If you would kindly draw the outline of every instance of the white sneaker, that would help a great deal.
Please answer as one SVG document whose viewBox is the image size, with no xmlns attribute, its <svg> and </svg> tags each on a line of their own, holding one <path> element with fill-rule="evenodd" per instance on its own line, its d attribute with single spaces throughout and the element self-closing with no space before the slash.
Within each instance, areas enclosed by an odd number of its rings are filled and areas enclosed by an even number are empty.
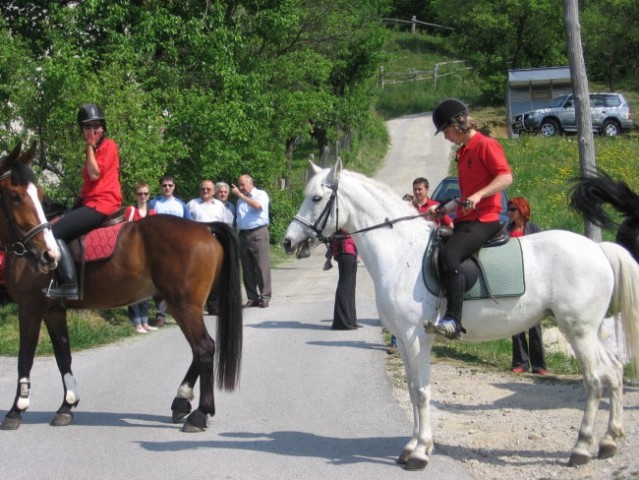
<svg viewBox="0 0 639 480">
<path fill-rule="evenodd" d="M 146 334 L 147 332 L 147 331 L 142 325 L 138 325 L 135 327 L 135 331 L 140 334 Z"/>
<path fill-rule="evenodd" d="M 148 324 L 143 324 L 142 327 L 147 331 L 157 331 L 158 329 L 157 327 L 151 326 Z"/>
</svg>

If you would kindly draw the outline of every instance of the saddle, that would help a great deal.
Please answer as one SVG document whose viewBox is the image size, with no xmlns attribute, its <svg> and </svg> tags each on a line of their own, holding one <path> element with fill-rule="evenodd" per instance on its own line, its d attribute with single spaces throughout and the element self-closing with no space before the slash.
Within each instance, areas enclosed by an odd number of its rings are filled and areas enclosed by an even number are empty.
<svg viewBox="0 0 639 480">
<path fill-rule="evenodd" d="M 69 243 L 69 248 L 74 257 L 74 261 L 82 265 L 89 263 L 107 260 L 113 255 L 117 238 L 122 228 L 125 224 L 124 211 L 125 213 L 125 206 L 105 219 L 101 226 L 78 238 Z"/>
<path fill-rule="evenodd" d="M 507 229 L 507 225 L 503 224 L 502 228 L 492 237 L 486 241 L 482 248 L 464 261 L 461 266 L 461 271 L 465 279 L 465 300 L 491 298 L 495 300 L 499 297 L 510 297 L 522 295 L 525 291 L 523 258 L 519 239 L 510 239 Z M 445 248 L 446 241 L 452 234 L 452 228 L 442 227 L 432 233 L 424 255 L 422 270 L 423 279 L 428 290 L 435 295 L 441 295 L 443 291 L 441 280 L 440 248 Z"/>
</svg>

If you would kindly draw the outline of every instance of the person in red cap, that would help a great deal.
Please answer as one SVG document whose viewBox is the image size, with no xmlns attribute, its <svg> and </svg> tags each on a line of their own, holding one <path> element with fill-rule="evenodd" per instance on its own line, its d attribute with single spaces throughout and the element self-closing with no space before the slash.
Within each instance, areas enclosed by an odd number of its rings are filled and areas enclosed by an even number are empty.
<svg viewBox="0 0 639 480">
<path fill-rule="evenodd" d="M 486 241 L 500 230 L 501 192 L 512 183 L 512 173 L 501 145 L 494 139 L 479 132 L 476 121 L 470 116 L 467 106 L 459 100 L 450 98 L 442 101 L 435 107 L 432 116 L 436 131 L 435 135 L 442 132 L 447 140 L 459 147 L 456 154 L 456 160 L 461 196 L 459 203 L 451 202 L 430 207 L 429 212 L 435 217 L 441 217 L 456 210 L 453 234 L 448 240 L 441 256 L 442 264 L 443 284 L 447 301 L 446 314 L 435 323 L 435 330 L 449 338 L 457 338 L 465 331 L 462 325 L 462 311 L 465 280 L 461 270 L 461 263 L 480 248 Z"/>
</svg>

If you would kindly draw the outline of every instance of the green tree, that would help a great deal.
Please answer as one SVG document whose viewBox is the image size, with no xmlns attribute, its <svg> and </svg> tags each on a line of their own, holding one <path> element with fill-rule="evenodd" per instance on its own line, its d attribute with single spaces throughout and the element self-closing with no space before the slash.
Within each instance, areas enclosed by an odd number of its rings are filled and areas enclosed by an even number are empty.
<svg viewBox="0 0 639 480">
<path fill-rule="evenodd" d="M 508 69 L 553 66 L 567 64 L 565 30 L 563 24 L 562 9 L 556 0 L 502 0 L 498 1 L 482 0 L 465 3 L 463 7 L 463 14 L 458 14 L 459 4 L 447 0 L 433 0 L 433 6 L 440 20 L 456 30 L 449 37 L 457 50 L 460 58 L 468 61 L 483 79 L 482 90 L 487 103 L 503 102 Z"/>
<path fill-rule="evenodd" d="M 639 82 L 639 4 L 634 0 L 598 0 L 596 1 L 584 1 L 581 15 L 582 33 L 584 40 L 584 51 L 588 73 L 593 79 L 606 82 L 612 91 L 623 81 Z"/>
</svg>

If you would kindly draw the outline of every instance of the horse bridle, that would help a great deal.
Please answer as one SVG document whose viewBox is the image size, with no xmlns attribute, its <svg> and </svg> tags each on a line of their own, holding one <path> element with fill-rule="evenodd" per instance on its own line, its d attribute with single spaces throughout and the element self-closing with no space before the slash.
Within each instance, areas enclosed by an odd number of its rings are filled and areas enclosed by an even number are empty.
<svg viewBox="0 0 639 480">
<path fill-rule="evenodd" d="M 337 180 L 332 184 L 322 183 L 321 185 L 328 187 L 331 191 L 331 195 L 326 205 L 315 222 L 316 223 L 311 223 L 307 220 L 296 215 L 292 218 L 313 231 L 319 241 L 323 243 L 329 243 L 334 236 L 324 236 L 323 232 L 327 224 L 333 205 L 335 205 L 336 215 L 336 230 L 337 230 L 339 210 L 337 200 L 337 194 L 339 183 Z"/>
<path fill-rule="evenodd" d="M 329 243 L 333 240 L 341 240 L 350 236 L 384 227 L 393 228 L 393 225 L 401 221 L 411 220 L 417 218 L 423 218 L 429 214 L 423 213 L 391 219 L 386 218 L 383 222 L 346 234 L 336 234 L 325 236 L 322 234 L 326 226 L 333 204 L 335 205 L 335 210 L 336 226 L 334 230 L 336 233 L 339 222 L 339 211 L 337 195 L 339 183 L 337 180 L 332 184 L 322 183 L 322 185 L 331 189 L 331 196 L 314 224 L 309 221 L 296 215 L 292 218 L 309 228 L 315 233 L 317 240 L 323 243 Z M 441 203 L 442 206 L 453 200 L 458 201 L 455 199 L 449 199 Z"/>
<path fill-rule="evenodd" d="M 27 245 L 37 234 L 51 227 L 50 222 L 43 222 L 26 232 L 20 240 L 16 241 L 9 245 L 0 245 L 0 251 L 8 253 L 12 253 L 17 256 L 24 256 L 29 252 Z M 14 238 L 20 238 L 21 232 L 17 224 L 14 222 L 12 217 L 2 198 L 2 193 L 0 193 L 0 203 L 7 225 L 11 232 Z M 0 181 L 4 180 L 10 176 L 12 172 L 11 169 L 0 175 Z"/>
</svg>

